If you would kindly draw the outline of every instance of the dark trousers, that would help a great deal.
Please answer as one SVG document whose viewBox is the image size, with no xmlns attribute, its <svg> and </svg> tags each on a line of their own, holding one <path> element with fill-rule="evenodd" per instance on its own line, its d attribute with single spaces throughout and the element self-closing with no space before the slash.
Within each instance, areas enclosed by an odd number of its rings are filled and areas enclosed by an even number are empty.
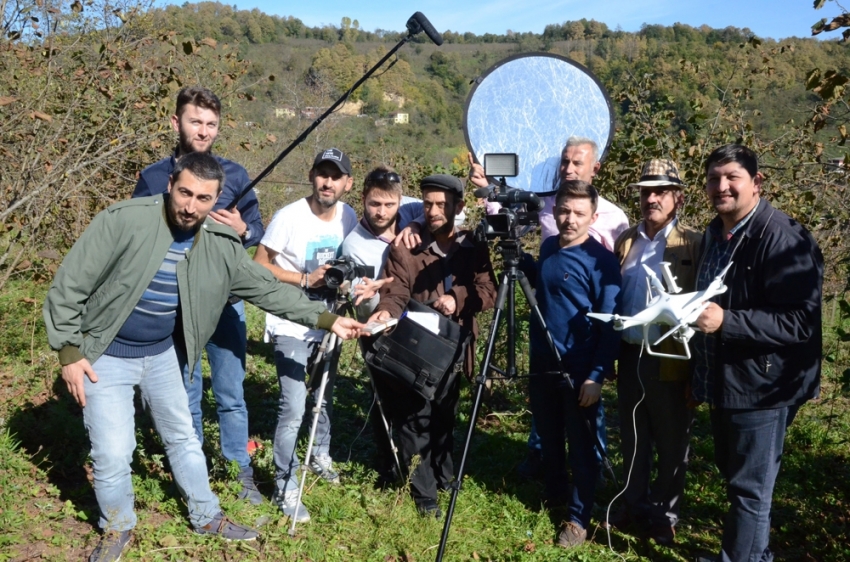
<svg viewBox="0 0 850 562">
<path fill-rule="evenodd" d="M 554 507 L 568 504 L 570 519 L 585 528 L 589 526 L 599 468 L 599 463 L 594 446 L 593 436 L 596 431 L 596 423 L 600 402 L 584 409 L 578 406 L 577 395 L 563 384 L 560 375 L 532 375 L 529 383 L 531 406 L 540 436 L 542 448 L 542 461 L 547 503 Z M 570 478 L 567 472 L 567 458 L 572 478 L 572 493 L 569 489 Z M 531 372 L 538 373 L 546 369 L 535 369 L 533 364 Z M 569 441 L 569 455 L 564 449 Z M 592 430 L 588 431 L 587 422 Z"/>
<path fill-rule="evenodd" d="M 410 477 L 411 496 L 418 503 L 427 500 L 436 500 L 438 489 L 446 489 L 454 477 L 452 454 L 453 446 L 453 432 L 459 397 L 460 376 L 452 374 L 453 379 L 447 386 L 442 396 L 432 400 L 427 400 L 414 391 L 396 382 L 376 368 L 372 372 L 386 415 L 390 419 L 398 437 L 398 445 L 402 467 L 410 468 L 415 456 L 420 457 Z M 383 446 L 388 448 L 388 443 L 384 441 Z"/>
<path fill-rule="evenodd" d="M 797 411 L 797 406 L 783 408 L 746 410 L 717 408 L 710 411 L 715 450 L 715 461 L 727 484 L 727 498 L 731 505 L 724 522 L 722 549 L 718 560 L 722 562 L 770 562 L 774 557 L 769 548 L 770 514 L 774 485 L 780 466 L 785 434 Z"/>
<path fill-rule="evenodd" d="M 618 398 L 624 470 L 624 480 L 627 484 L 623 497 L 630 516 L 653 525 L 676 525 L 684 492 L 691 425 L 694 417 L 694 410 L 687 407 L 686 381 L 659 381 L 660 359 L 645 353 L 640 355 L 641 345 L 621 343 L 618 383 Z M 657 454 L 657 475 L 652 483 L 653 445 Z"/>
</svg>

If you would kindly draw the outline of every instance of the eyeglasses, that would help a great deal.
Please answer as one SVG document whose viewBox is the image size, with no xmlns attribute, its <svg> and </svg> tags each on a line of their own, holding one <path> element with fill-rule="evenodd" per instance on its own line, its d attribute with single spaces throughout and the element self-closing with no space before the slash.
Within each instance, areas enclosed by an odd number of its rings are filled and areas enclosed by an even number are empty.
<svg viewBox="0 0 850 562">
<path fill-rule="evenodd" d="M 401 178 L 397 173 L 393 172 L 386 172 L 380 171 L 378 172 L 373 172 L 368 175 L 365 181 L 367 184 L 371 184 L 384 182 L 395 183 L 401 183 Z"/>
</svg>

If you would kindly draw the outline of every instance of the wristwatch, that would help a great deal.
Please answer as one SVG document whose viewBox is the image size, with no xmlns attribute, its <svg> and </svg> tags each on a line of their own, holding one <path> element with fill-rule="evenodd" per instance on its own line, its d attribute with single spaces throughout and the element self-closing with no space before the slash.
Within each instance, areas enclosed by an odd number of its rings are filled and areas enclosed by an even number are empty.
<svg viewBox="0 0 850 562">
<path fill-rule="evenodd" d="M 249 228 L 246 228 L 246 229 L 242 235 L 241 238 L 244 240 L 246 240 L 250 238 L 251 234 L 251 232 Z"/>
</svg>

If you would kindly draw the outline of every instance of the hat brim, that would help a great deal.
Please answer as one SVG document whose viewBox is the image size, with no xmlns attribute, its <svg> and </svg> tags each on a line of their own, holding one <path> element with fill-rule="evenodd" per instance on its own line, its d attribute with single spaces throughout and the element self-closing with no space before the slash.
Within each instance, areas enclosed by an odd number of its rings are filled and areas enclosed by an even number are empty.
<svg viewBox="0 0 850 562">
<path fill-rule="evenodd" d="M 351 175 L 350 170 L 346 170 L 342 164 L 342 163 L 333 159 L 325 159 L 315 163 L 312 169 L 316 169 L 320 165 L 323 163 L 330 163 L 336 166 L 339 171 L 346 175 Z"/>
<path fill-rule="evenodd" d="M 640 181 L 635 183 L 629 184 L 629 187 L 654 187 L 669 186 L 681 189 L 687 187 L 686 184 L 681 183 L 677 183 L 667 180 L 648 180 L 646 181 Z"/>
</svg>

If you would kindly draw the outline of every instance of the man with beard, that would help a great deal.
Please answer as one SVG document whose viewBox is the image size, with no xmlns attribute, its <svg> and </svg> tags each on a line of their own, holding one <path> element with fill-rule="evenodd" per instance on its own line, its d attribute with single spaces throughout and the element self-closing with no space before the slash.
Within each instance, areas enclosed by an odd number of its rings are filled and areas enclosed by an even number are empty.
<svg viewBox="0 0 850 562">
<path fill-rule="evenodd" d="M 236 462 L 241 470 L 236 478 L 243 484 L 239 497 L 255 505 L 262 503 L 262 497 L 255 485 L 247 447 L 249 436 L 248 414 L 243 392 L 247 341 L 244 305 L 238 297 L 230 296 L 209 342 L 204 342 L 211 371 L 211 385 L 217 406 L 222 456 L 229 462 Z M 216 95 L 208 89 L 196 86 L 184 88 L 178 93 L 175 113 L 171 118 L 172 127 L 178 135 L 178 143 L 172 155 L 146 168 L 141 172 L 133 197 L 149 196 L 166 192 L 170 176 L 178 160 L 185 155 L 196 152 L 210 153 L 219 131 L 221 104 Z M 264 231 L 256 196 L 252 190 L 236 202 L 236 206 L 230 209 L 249 180 L 247 172 L 242 166 L 224 158 L 214 156 L 225 171 L 224 188 L 209 216 L 215 221 L 231 227 L 239 236 L 245 248 L 255 246 L 263 236 Z M 184 377 L 184 383 L 189 399 L 189 405 L 198 439 L 203 443 L 202 400 L 203 386 L 200 356 L 189 359 Z"/>
<path fill-rule="evenodd" d="M 335 258 L 344 239 L 358 223 L 353 208 L 338 200 L 352 188 L 351 165 L 349 157 L 335 147 L 318 153 L 309 174 L 313 194 L 277 211 L 271 221 L 253 259 L 269 269 L 276 278 L 304 290 L 310 297 L 329 306 L 335 301 L 336 291 L 325 286 L 324 275 L 330 267 L 327 262 Z M 276 367 L 280 388 L 278 420 L 274 439 L 275 483 L 275 501 L 283 513 L 299 522 L 309 521 L 310 517 L 304 505 L 298 502 L 298 483 L 297 472 L 300 467 L 296 446 L 307 397 L 306 378 L 307 364 L 317 356 L 325 331 L 309 329 L 269 313 L 266 318 L 265 340 L 274 342 Z M 333 469 L 330 449 L 333 390 L 337 370 L 338 354 L 334 355 L 324 396 L 318 396 L 320 377 L 315 377 L 310 382 L 316 404 L 321 404 L 318 426 L 312 451 L 308 451 L 305 461 L 309 469 L 329 483 L 339 483 L 338 473 Z"/>
<path fill-rule="evenodd" d="M 209 485 L 206 461 L 192 424 L 176 349 L 181 349 L 183 357 L 196 357 L 212 333 L 229 294 L 234 293 L 263 309 L 306 325 L 332 330 L 343 338 L 357 337 L 360 323 L 328 313 L 321 304 L 309 302 L 299 291 L 278 282 L 266 270 L 250 261 L 233 229 L 206 219 L 218 196 L 224 173 L 217 161 L 207 153 L 191 153 L 177 161 L 167 194 L 120 202 L 99 213 L 66 256 L 47 295 L 43 312 L 49 343 L 59 354 L 63 378 L 72 397 L 83 407 L 84 422 L 90 438 L 94 488 L 101 515 L 98 523 L 105 533 L 90 560 L 118 561 L 136 523 L 130 465 L 135 447 L 133 388 L 137 386 L 163 443 L 175 482 L 188 506 L 189 518 L 196 533 L 219 535 L 228 540 L 254 540 L 258 533 L 225 517 Z"/>
<path fill-rule="evenodd" d="M 650 341 L 643 342 L 643 327 L 632 327 L 622 332 L 618 371 L 618 396 L 626 488 L 623 493 L 625 507 L 609 523 L 620 528 L 633 524 L 643 528 L 656 543 L 670 546 L 674 541 L 676 525 L 684 492 L 693 409 L 688 407 L 687 391 L 690 365 L 688 361 L 650 356 L 643 346 L 651 344 L 663 334 L 657 325 L 650 328 Z M 667 262 L 682 291 L 687 293 L 694 290 L 700 234 L 678 222 L 677 212 L 684 204 L 683 184 L 674 161 L 666 159 L 652 159 L 645 165 L 639 181 L 631 186 L 639 189 L 642 221 L 622 234 L 617 240 L 615 250 L 623 278 L 622 314 L 631 316 L 643 310 L 649 299 L 646 266 L 654 271 L 658 279 L 662 279 L 662 263 Z M 661 342 L 659 352 L 683 356 L 684 348 L 670 337 Z M 653 464 L 653 447 L 657 453 L 657 477 L 650 483 Z"/>
<path fill-rule="evenodd" d="M 392 243 L 398 231 L 422 213 L 422 202 L 415 198 L 403 196 L 401 178 L 394 170 L 386 166 L 379 166 L 370 172 L 364 180 L 363 195 L 364 215 L 355 229 L 345 238 L 341 250 L 342 255 L 351 257 L 356 263 L 374 267 L 375 278 L 354 279 L 353 286 L 357 318 L 363 322 L 373 313 L 379 301 L 378 289 L 393 279 L 384 276 L 384 266 Z M 387 453 L 390 449 L 389 437 L 381 416 L 381 408 L 386 415 L 392 407 L 392 401 L 384 401 L 370 410 L 370 417 L 376 441 L 376 464 L 382 483 L 390 482 L 396 478 L 394 463 Z M 373 378 L 377 401 L 382 396 L 387 397 L 391 394 L 382 387 L 382 380 Z M 371 350 L 371 338 L 364 338 L 361 342 L 364 352 Z"/>
<path fill-rule="evenodd" d="M 403 245 L 392 245 L 386 264 L 384 276 L 394 278 L 380 289 L 380 302 L 369 321 L 384 321 L 390 318 L 400 318 L 409 300 L 430 304 L 435 310 L 470 330 L 473 337 L 467 348 L 462 367 L 468 377 L 473 374 L 474 338 L 479 334 L 475 314 L 494 306 L 496 294 L 493 272 L 486 243 L 474 243 L 471 231 L 458 231 L 454 224 L 455 217 L 463 208 L 463 183 L 456 177 L 439 174 L 426 177 L 420 183 L 427 229 L 423 232 L 421 244 L 411 251 Z M 413 390 L 396 384 L 387 376 L 376 370 L 376 379 L 383 376 L 388 389 L 384 394 L 386 402 L 392 401 L 391 417 L 399 432 L 400 450 L 403 464 L 409 467 L 414 456 L 418 455 L 420 460 L 410 476 L 410 492 L 422 516 L 441 517 L 437 502 L 437 491 L 448 487 L 453 477 L 452 451 L 453 443 L 452 435 L 459 393 L 459 379 L 454 372 L 445 373 L 450 378 L 442 387 L 446 390 L 431 400 L 427 400 Z"/>
</svg>

